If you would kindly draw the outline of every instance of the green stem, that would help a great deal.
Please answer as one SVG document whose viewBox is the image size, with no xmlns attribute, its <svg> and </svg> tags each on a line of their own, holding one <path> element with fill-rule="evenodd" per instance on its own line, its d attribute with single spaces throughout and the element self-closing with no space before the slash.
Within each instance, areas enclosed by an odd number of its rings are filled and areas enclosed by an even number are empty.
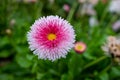
<svg viewBox="0 0 120 80">
<path fill-rule="evenodd" d="M 36 12 L 35 15 L 35 19 L 39 18 L 42 14 L 42 11 L 44 3 L 42 2 L 38 2 L 40 3 L 36 3 L 35 8 Z M 40 6 L 39 7 L 39 5 L 40 5 Z"/>
<path fill-rule="evenodd" d="M 115 17 L 114 15 L 108 24 L 107 27 L 108 27 L 113 24 L 113 20 L 114 22 L 118 17 L 116 14 Z"/>
<path fill-rule="evenodd" d="M 108 11 L 109 6 L 107 6 L 104 10 L 102 16 L 100 20 L 100 24 L 102 24 L 103 23 Z M 109 5 L 111 3 L 106 4 Z"/>
<path fill-rule="evenodd" d="M 76 8 L 78 3 L 75 1 L 73 4 L 71 9 L 68 15 L 67 19 L 70 23 L 71 21 L 71 20 L 75 11 Z"/>
<path fill-rule="evenodd" d="M 84 66 L 83 70 L 88 68 L 92 66 L 101 61 L 107 58 L 106 56 L 103 56 L 98 59 Z"/>
<path fill-rule="evenodd" d="M 102 24 L 107 14 L 108 7 L 107 6 L 103 12 L 103 14 L 100 20 L 100 24 Z"/>
<path fill-rule="evenodd" d="M 107 71 L 111 68 L 111 64 L 109 65 L 104 69 L 99 73 L 101 74 Z"/>
</svg>

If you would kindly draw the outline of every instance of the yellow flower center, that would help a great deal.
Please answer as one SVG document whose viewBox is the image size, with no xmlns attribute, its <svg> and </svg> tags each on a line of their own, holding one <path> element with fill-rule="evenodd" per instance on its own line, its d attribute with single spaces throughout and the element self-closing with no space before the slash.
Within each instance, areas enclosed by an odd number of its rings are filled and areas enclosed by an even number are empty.
<svg viewBox="0 0 120 80">
<path fill-rule="evenodd" d="M 77 44 L 75 48 L 77 49 L 75 50 L 82 50 L 83 48 L 83 46 L 82 46 L 78 44 L 78 46 Z"/>
<path fill-rule="evenodd" d="M 56 39 L 56 34 L 50 33 L 50 35 L 49 33 L 47 37 L 48 39 L 48 40 L 52 41 Z"/>
</svg>

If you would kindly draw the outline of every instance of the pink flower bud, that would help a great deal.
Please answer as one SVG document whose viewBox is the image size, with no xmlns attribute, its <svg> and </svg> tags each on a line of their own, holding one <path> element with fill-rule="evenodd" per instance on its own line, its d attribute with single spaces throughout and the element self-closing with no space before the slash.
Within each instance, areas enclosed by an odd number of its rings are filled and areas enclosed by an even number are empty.
<svg viewBox="0 0 120 80">
<path fill-rule="evenodd" d="M 63 9 L 67 12 L 71 11 L 70 10 L 70 6 L 68 4 L 64 4 Z"/>
<path fill-rule="evenodd" d="M 78 53 L 83 53 L 86 49 L 86 44 L 82 42 L 76 42 L 74 48 L 74 50 Z"/>
</svg>

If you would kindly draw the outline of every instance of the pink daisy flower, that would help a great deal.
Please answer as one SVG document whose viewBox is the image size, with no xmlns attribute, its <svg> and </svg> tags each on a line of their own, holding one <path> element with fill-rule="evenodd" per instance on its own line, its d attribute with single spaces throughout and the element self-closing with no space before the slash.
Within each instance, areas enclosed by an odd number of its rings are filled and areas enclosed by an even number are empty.
<svg viewBox="0 0 120 80">
<path fill-rule="evenodd" d="M 86 44 L 82 42 L 76 42 L 74 46 L 74 50 L 78 53 L 83 53 L 86 49 Z"/>
<path fill-rule="evenodd" d="M 28 41 L 30 46 L 29 47 L 33 52 L 34 54 L 38 55 L 38 58 L 43 59 L 47 59 L 53 61 L 60 58 L 65 58 L 68 52 L 74 45 L 75 40 L 75 36 L 73 28 L 68 22 L 60 17 L 56 16 L 46 16 L 48 17 L 43 17 L 35 21 L 35 23 L 31 26 L 31 30 L 29 31 L 27 35 Z"/>
</svg>

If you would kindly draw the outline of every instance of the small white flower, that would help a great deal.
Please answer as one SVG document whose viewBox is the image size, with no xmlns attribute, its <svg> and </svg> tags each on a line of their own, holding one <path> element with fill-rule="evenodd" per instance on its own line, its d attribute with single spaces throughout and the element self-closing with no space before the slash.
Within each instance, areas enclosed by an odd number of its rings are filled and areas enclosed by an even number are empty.
<svg viewBox="0 0 120 80">
<path fill-rule="evenodd" d="M 113 24 L 112 29 L 116 32 L 120 31 L 120 20 L 117 21 Z"/>
<path fill-rule="evenodd" d="M 100 1 L 98 0 L 78 0 L 79 3 L 89 3 L 93 5 L 95 5 Z"/>
<path fill-rule="evenodd" d="M 89 25 L 92 27 L 99 25 L 98 24 L 98 20 L 94 17 L 90 17 L 89 21 Z"/>
<path fill-rule="evenodd" d="M 120 64 L 120 39 L 113 36 L 109 36 L 107 39 L 107 41 L 102 47 L 103 52 L 104 51 L 107 56 L 112 57 L 112 60 L 116 63 Z"/>
<path fill-rule="evenodd" d="M 120 14 L 120 0 L 112 0 L 110 4 L 109 9 L 110 12 Z"/>
<path fill-rule="evenodd" d="M 96 15 L 96 11 L 94 10 L 94 6 L 91 4 L 86 3 L 84 4 L 83 5 L 80 12 L 81 12 L 81 15 L 86 15 L 84 14 L 89 15 Z"/>
</svg>

